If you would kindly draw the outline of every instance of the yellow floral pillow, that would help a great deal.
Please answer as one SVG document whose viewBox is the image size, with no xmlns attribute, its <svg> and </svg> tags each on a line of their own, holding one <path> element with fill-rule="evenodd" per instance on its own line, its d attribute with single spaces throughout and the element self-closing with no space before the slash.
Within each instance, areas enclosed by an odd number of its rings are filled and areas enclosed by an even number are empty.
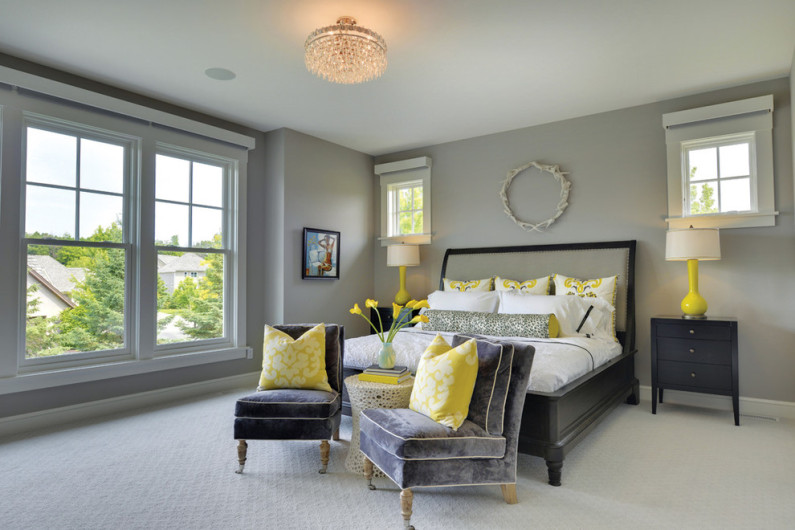
<svg viewBox="0 0 795 530">
<path fill-rule="evenodd" d="M 609 277 L 585 280 L 576 279 L 559 274 L 554 274 L 554 280 L 555 290 L 557 295 L 576 295 L 585 298 L 598 298 L 603 300 L 615 307 L 615 303 L 617 287 L 617 275 Z M 615 338 L 615 310 L 613 310 L 611 318 L 612 320 L 611 326 L 613 338 Z"/>
<path fill-rule="evenodd" d="M 297 339 L 293 339 L 290 335 L 266 325 L 264 337 L 263 356 L 263 368 L 259 383 L 260 390 L 268 390 L 285 388 L 310 389 L 332 391 L 328 381 L 325 363 L 325 326 L 321 323 L 309 330 Z"/>
<path fill-rule="evenodd" d="M 427 416 L 441 424 L 456 430 L 461 426 L 467 417 L 478 370 L 478 361 L 477 348 L 474 338 L 454 348 L 449 345 L 441 335 L 437 335 L 422 355 L 418 366 L 408 408 Z"/>
<path fill-rule="evenodd" d="M 497 276 L 495 279 L 495 290 L 500 291 L 515 291 L 523 293 L 539 295 L 545 295 L 549 294 L 550 277 L 549 276 L 521 282 L 504 278 Z"/>
<path fill-rule="evenodd" d="M 479 280 L 471 280 L 467 281 L 451 280 L 444 277 L 443 282 L 444 291 L 458 291 L 462 292 L 471 291 L 492 291 L 492 278 L 487 278 Z"/>
</svg>

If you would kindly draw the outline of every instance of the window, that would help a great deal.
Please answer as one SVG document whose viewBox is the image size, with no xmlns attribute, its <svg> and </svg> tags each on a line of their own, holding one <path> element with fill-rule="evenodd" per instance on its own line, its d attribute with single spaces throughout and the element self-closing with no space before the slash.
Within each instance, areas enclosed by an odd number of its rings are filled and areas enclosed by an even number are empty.
<svg viewBox="0 0 795 530">
<path fill-rule="evenodd" d="M 668 194 L 669 216 L 667 220 L 671 228 L 698 227 L 717 227 L 724 228 L 775 225 L 773 186 L 772 133 L 772 95 L 667 114 L 663 116 L 668 153 Z"/>
<path fill-rule="evenodd" d="M 92 352 L 108 351 L 123 354 L 130 348 L 128 281 L 130 262 L 129 232 L 124 213 L 127 209 L 129 176 L 131 167 L 130 153 L 137 145 L 135 140 L 105 131 L 83 129 L 38 117 L 29 117 L 25 129 L 25 194 L 24 247 L 26 254 L 25 360 L 33 363 L 59 356 L 90 357 Z"/>
<path fill-rule="evenodd" d="M 422 181 L 410 181 L 389 186 L 388 190 L 389 204 L 389 228 L 388 233 L 395 236 L 404 235 L 423 234 L 423 190 Z"/>
<path fill-rule="evenodd" d="M 68 101 L 57 97 L 62 85 L 27 74 L 6 71 L 5 81 L 14 83 L 19 89 L 0 88 L 3 140 L 0 150 L 6 172 L 0 192 L 5 221 L 0 226 L 0 292 L 18 293 L 3 300 L 11 305 L 0 323 L 0 373 L 2 394 L 243 358 L 252 354 L 245 344 L 245 206 L 247 149 L 254 147 L 253 138 L 70 87 Z M 19 181 L 7 177 L 19 174 Z"/>
<path fill-rule="evenodd" d="M 381 177 L 381 214 L 382 222 L 381 239 L 383 245 L 399 243 L 420 244 L 430 243 L 431 230 L 430 217 L 430 176 L 431 160 L 428 156 L 413 159 L 376 165 L 375 172 Z"/>
<path fill-rule="evenodd" d="M 171 258 L 158 274 L 165 275 L 169 270 L 192 269 L 184 272 L 182 280 L 176 285 L 167 285 L 163 278 L 158 279 L 158 297 L 157 304 L 159 313 L 157 343 L 164 344 L 224 338 L 225 318 L 225 266 L 230 257 L 224 221 L 228 213 L 225 199 L 232 167 L 232 162 L 166 148 L 156 155 L 155 234 L 157 253 Z"/>
<path fill-rule="evenodd" d="M 744 134 L 723 138 L 706 139 L 683 143 L 683 154 L 686 161 L 685 188 L 689 192 L 684 194 L 683 210 L 690 215 L 706 215 L 720 213 L 756 211 L 755 196 L 752 186 L 755 182 L 755 167 L 751 156 L 755 151 L 753 134 Z"/>
</svg>

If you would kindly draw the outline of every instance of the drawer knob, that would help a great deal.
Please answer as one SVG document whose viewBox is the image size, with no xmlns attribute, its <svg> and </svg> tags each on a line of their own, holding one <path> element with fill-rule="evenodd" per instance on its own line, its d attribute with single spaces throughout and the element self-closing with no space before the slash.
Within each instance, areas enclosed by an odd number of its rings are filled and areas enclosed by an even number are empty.
<svg viewBox="0 0 795 530">
<path fill-rule="evenodd" d="M 691 354 L 694 353 L 695 353 L 695 349 L 694 348 L 690 348 L 689 351 Z"/>
<path fill-rule="evenodd" d="M 691 335 L 695 334 L 695 330 L 694 329 L 690 329 L 689 332 Z"/>
<path fill-rule="evenodd" d="M 696 376 L 695 372 L 691 372 L 691 375 L 690 373 L 691 378 L 695 378 Z"/>
</svg>

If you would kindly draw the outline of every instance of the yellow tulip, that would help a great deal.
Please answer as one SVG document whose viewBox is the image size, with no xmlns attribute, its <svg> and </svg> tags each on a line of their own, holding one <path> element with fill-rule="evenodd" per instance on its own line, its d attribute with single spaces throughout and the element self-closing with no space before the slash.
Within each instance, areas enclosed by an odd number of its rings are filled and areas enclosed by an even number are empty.
<svg viewBox="0 0 795 530">
<path fill-rule="evenodd" d="M 430 308 L 428 301 L 427 302 L 427 299 L 425 300 L 418 301 L 414 304 L 413 309 Z"/>
<path fill-rule="evenodd" d="M 393 302 L 392 304 L 393 308 L 393 320 L 397 320 L 403 307 Z"/>
<path fill-rule="evenodd" d="M 368 308 L 376 308 L 378 305 L 378 301 L 376 300 L 371 299 L 367 299 L 365 303 L 365 306 Z"/>
<path fill-rule="evenodd" d="M 359 307 L 357 302 L 352 309 L 349 310 L 351 314 L 356 314 L 361 315 L 362 313 L 361 309 Z"/>
</svg>

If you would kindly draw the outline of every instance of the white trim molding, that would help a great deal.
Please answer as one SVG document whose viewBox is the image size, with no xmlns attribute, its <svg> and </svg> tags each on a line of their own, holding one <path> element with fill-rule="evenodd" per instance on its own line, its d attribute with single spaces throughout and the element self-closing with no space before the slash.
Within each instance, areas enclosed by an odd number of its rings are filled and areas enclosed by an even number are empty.
<svg viewBox="0 0 795 530">
<path fill-rule="evenodd" d="M 667 162 L 668 215 L 665 220 L 669 225 L 669 229 L 693 227 L 700 228 L 733 228 L 774 226 L 778 213 L 775 209 L 773 146 L 772 136 L 774 100 L 772 94 L 758 97 L 664 114 L 661 119 L 666 133 Z M 725 141 L 740 134 L 749 136 L 750 152 L 751 207 L 749 211 L 730 212 L 702 215 L 688 215 L 688 198 L 686 150 L 688 146 L 702 140 Z"/>
<path fill-rule="evenodd" d="M 93 419 L 113 414 L 118 414 L 145 407 L 171 403 L 178 400 L 238 389 L 250 388 L 253 392 L 260 372 L 252 372 L 233 376 L 155 390 L 51 409 L 9 417 L 0 418 L 0 439 L 7 437 L 42 429 L 49 429 L 80 421 Z"/>
<path fill-rule="evenodd" d="M 685 405 L 727 411 L 727 421 L 731 419 L 732 407 L 731 396 L 722 396 L 679 391 L 665 389 L 665 402 L 658 405 L 657 414 L 664 414 L 664 406 L 668 404 Z M 740 416 L 752 416 L 773 419 L 777 421 L 780 419 L 795 420 L 795 402 L 787 402 L 745 397 L 741 396 L 739 408 Z M 650 402 L 652 397 L 650 386 L 640 386 L 641 401 Z M 742 427 L 742 418 L 740 423 Z"/>
</svg>

